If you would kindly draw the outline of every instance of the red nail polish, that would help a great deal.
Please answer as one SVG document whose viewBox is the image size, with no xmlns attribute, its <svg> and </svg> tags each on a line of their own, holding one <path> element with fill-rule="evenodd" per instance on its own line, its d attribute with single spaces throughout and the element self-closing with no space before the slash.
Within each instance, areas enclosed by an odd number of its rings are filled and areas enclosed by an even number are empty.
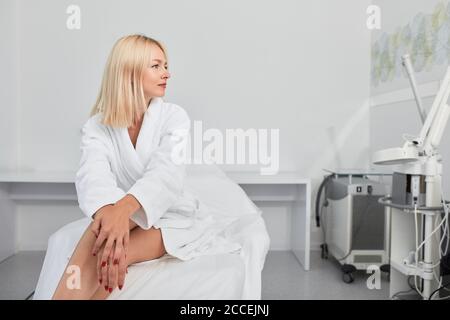
<svg viewBox="0 0 450 320">
<path fill-rule="evenodd" d="M 109 288 L 109 292 L 111 293 L 112 292 L 112 288 Z"/>
<path fill-rule="evenodd" d="M 101 266 L 104 267 L 106 266 L 106 262 L 104 261 L 103 261 Z"/>
<path fill-rule="evenodd" d="M 122 287 L 124 286 L 120 285 L 119 284 L 119 289 L 122 290 Z"/>
<path fill-rule="evenodd" d="M 102 284 L 102 279 L 101 280 L 100 278 L 99 283 Z"/>
<path fill-rule="evenodd" d="M 93 254 L 94 258 L 96 255 L 94 252 Z"/>
<path fill-rule="evenodd" d="M 114 262 L 115 265 L 119 264 L 118 263 L 118 259 L 115 259 Z"/>
<path fill-rule="evenodd" d="M 108 291 L 108 286 L 105 286 L 105 290 Z"/>
</svg>

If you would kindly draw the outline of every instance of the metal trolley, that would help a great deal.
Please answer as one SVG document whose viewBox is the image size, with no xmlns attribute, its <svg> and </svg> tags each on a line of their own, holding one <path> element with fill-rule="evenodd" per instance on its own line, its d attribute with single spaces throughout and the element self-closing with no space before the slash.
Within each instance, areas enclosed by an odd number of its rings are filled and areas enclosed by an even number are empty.
<svg viewBox="0 0 450 320">
<path fill-rule="evenodd" d="M 325 179 L 319 188 L 316 204 L 316 222 L 318 226 L 322 226 L 324 237 L 324 242 L 321 246 L 321 257 L 327 260 L 330 254 L 340 263 L 344 282 L 349 283 L 354 282 L 354 271 L 359 270 L 366 270 L 371 266 L 378 266 L 381 271 L 389 272 L 390 228 L 390 208 L 382 205 L 379 201 L 389 193 L 389 185 L 381 181 L 382 177 L 391 174 L 357 171 L 359 170 L 333 171 L 326 170 L 330 173 Z M 378 181 L 368 178 L 372 176 L 378 176 Z M 321 198 L 321 193 L 325 193 L 323 202 Z"/>
</svg>

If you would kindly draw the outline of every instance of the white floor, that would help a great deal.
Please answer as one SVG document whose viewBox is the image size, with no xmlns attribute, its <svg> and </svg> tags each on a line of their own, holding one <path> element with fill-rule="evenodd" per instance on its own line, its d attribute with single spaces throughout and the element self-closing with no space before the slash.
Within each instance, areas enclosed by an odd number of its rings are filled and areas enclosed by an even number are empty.
<svg viewBox="0 0 450 320">
<path fill-rule="evenodd" d="M 354 283 L 348 284 L 343 282 L 340 266 L 335 260 L 322 260 L 318 251 L 311 252 L 311 271 L 305 272 L 293 254 L 288 251 L 270 251 L 267 257 L 262 277 L 262 300 L 272 299 L 276 300 L 280 299 L 289 300 L 314 299 L 388 299 L 389 285 L 384 275 L 381 279 L 381 289 L 368 290 L 366 283 L 369 275 L 363 272 L 356 272 Z M 25 299 L 31 295 L 37 282 L 44 257 L 44 252 L 21 252 L 0 263 L 0 299 Z"/>
<path fill-rule="evenodd" d="M 371 276 L 363 271 L 357 271 L 354 276 L 354 282 L 349 284 L 343 282 L 340 264 L 335 260 L 324 260 L 320 258 L 320 251 L 311 251 L 311 267 L 309 271 L 304 271 L 295 256 L 290 251 L 270 251 L 267 257 L 263 272 L 262 283 L 262 299 L 284 300 L 321 299 L 325 300 L 336 299 L 363 299 L 367 300 L 378 299 L 389 299 L 389 283 L 386 276 L 382 275 L 379 290 L 375 289 L 371 290 L 367 287 L 367 279 Z"/>
<path fill-rule="evenodd" d="M 8 299 L 23 300 L 27 298 L 33 292 L 36 285 L 44 258 L 44 252 L 40 251 L 24 251 L 6 259 L 0 263 L 0 299 L 4 300 Z"/>
</svg>

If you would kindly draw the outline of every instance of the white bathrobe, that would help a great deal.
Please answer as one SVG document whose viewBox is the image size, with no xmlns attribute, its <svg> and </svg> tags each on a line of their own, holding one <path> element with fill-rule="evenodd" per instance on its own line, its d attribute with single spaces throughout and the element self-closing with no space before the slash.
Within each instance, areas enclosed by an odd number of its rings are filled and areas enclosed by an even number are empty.
<svg viewBox="0 0 450 320">
<path fill-rule="evenodd" d="M 133 195 L 143 206 L 130 217 L 138 226 L 146 230 L 152 227 L 161 230 L 166 250 L 169 254 L 186 261 L 199 253 L 193 242 L 193 236 L 200 245 L 199 236 L 207 229 L 211 228 L 214 221 L 201 206 L 200 202 L 182 186 L 186 175 L 185 164 L 180 161 L 187 142 L 190 126 L 190 120 L 185 110 L 176 104 L 168 103 L 157 97 L 152 99 L 144 117 L 135 148 L 133 146 L 127 128 L 114 128 L 100 124 L 100 114 L 91 117 L 82 129 L 81 156 L 80 167 L 76 175 L 76 186 L 80 208 L 89 218 L 100 208 L 108 204 L 114 204 L 127 194 Z M 240 246 L 230 243 L 229 250 L 237 250 Z M 175 229 L 191 229 L 188 235 Z"/>
<path fill-rule="evenodd" d="M 260 274 L 268 248 L 269 241 L 262 218 L 250 208 L 231 214 L 211 214 L 212 210 L 205 205 L 184 186 L 185 165 L 180 163 L 179 152 L 187 141 L 190 127 L 190 120 L 185 110 L 177 105 L 165 102 L 160 98 L 153 98 L 145 114 L 135 148 L 133 146 L 127 128 L 114 128 L 102 125 L 99 121 L 101 115 L 97 114 L 89 119 L 82 128 L 80 167 L 76 174 L 76 187 L 80 209 L 88 217 L 61 228 L 56 236 L 58 241 L 49 240 L 49 246 L 36 290 L 35 299 L 47 299 L 51 297 L 63 272 L 63 265 L 67 263 L 73 252 L 75 244 L 81 236 L 81 231 L 86 228 L 93 214 L 100 208 L 108 204 L 113 204 L 128 194 L 133 195 L 143 206 L 130 217 L 138 226 L 144 229 L 154 228 L 160 229 L 167 254 L 182 260 L 189 260 L 195 257 L 210 254 L 220 254 L 240 251 L 246 266 L 246 272 L 251 274 L 246 280 L 243 298 L 258 299 L 260 295 Z M 259 240 L 245 240 L 252 234 L 247 232 L 249 223 L 237 221 L 241 213 L 254 215 L 259 222 Z M 225 236 L 228 225 L 232 231 Z M 257 250 L 251 249 L 256 246 Z"/>
<path fill-rule="evenodd" d="M 80 208 L 89 218 L 102 206 L 115 203 L 127 194 L 133 195 L 143 207 L 132 216 L 132 220 L 145 230 L 152 227 L 169 207 L 175 204 L 182 194 L 183 180 L 185 173 L 184 165 L 175 163 L 172 158 L 172 152 L 177 144 L 183 143 L 190 127 L 190 121 L 188 116 L 182 108 L 173 104 L 163 103 L 161 98 L 153 98 L 145 114 L 135 148 L 133 146 L 127 128 L 114 128 L 100 124 L 101 113 L 91 117 L 83 127 L 81 147 L 82 155 L 79 169 L 76 175 L 76 186 Z"/>
</svg>

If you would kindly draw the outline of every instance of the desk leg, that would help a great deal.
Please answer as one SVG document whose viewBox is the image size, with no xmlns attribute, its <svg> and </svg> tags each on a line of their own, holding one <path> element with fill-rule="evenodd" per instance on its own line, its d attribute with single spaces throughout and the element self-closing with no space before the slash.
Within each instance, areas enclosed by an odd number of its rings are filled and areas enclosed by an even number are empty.
<svg viewBox="0 0 450 320">
<path fill-rule="evenodd" d="M 291 247 L 294 254 L 302 265 L 305 271 L 310 270 L 310 200 L 311 188 L 309 183 L 305 185 L 296 185 L 297 199 L 292 206 L 291 235 Z"/>
<path fill-rule="evenodd" d="M 15 203 L 11 200 L 9 196 L 9 192 L 10 184 L 6 182 L 2 182 L 0 185 L 0 262 L 12 255 L 15 254 L 16 224 Z"/>
</svg>

